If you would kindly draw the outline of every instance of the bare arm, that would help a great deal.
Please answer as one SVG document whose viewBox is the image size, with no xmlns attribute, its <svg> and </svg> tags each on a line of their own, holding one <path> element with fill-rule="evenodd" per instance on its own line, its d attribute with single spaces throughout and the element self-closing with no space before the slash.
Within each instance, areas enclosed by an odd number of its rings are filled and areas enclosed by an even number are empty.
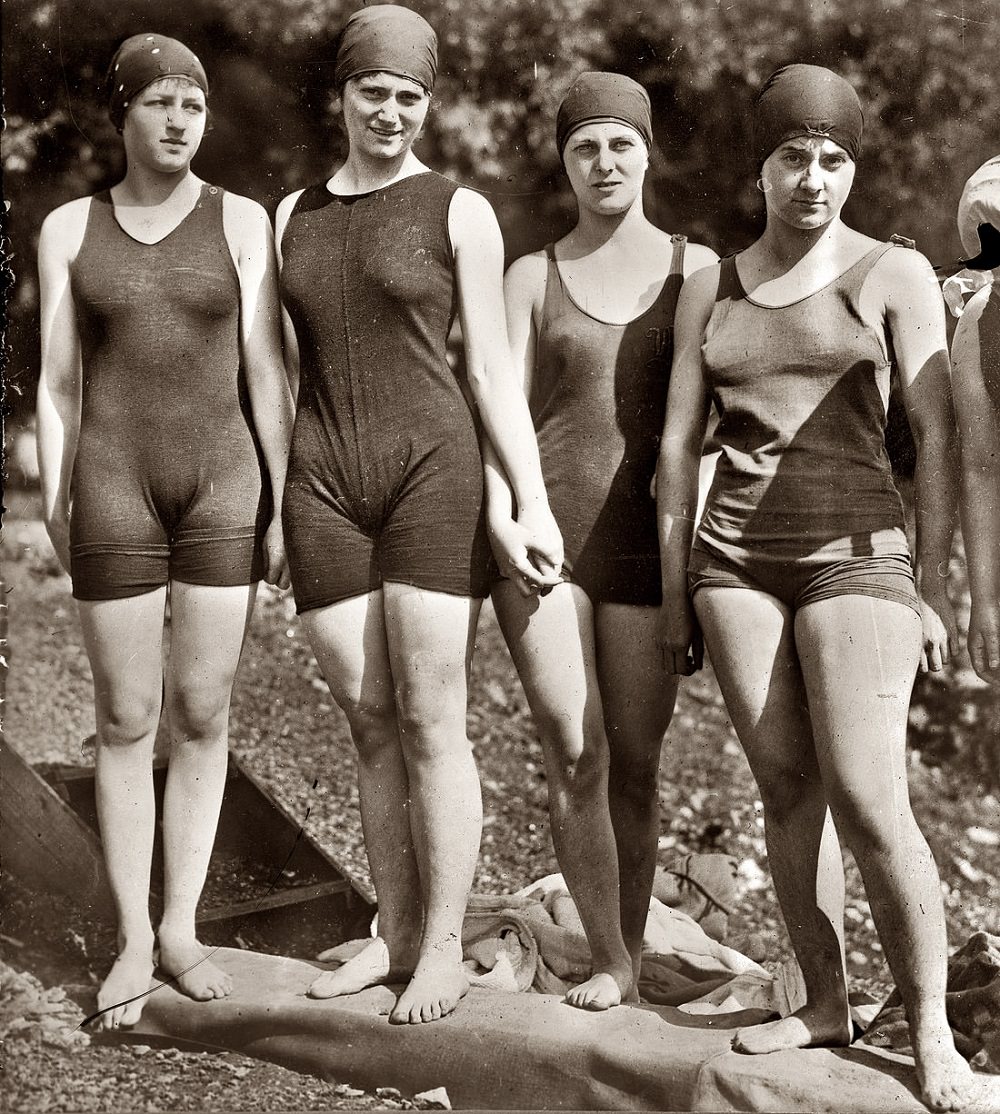
<svg viewBox="0 0 1000 1114">
<path fill-rule="evenodd" d="M 980 345 L 979 322 L 992 292 L 992 288 L 977 293 L 970 301 L 956 329 L 952 346 L 954 392 L 961 442 L 962 487 L 961 512 L 972 606 L 968 635 L 968 649 L 974 669 L 981 678 L 1000 685 L 1000 416 L 987 389 Z"/>
<path fill-rule="evenodd" d="M 486 433 L 516 501 L 518 524 L 527 530 L 536 566 L 547 582 L 556 582 L 563 561 L 562 541 L 548 506 L 533 427 L 525 394 L 513 369 L 504 313 L 502 237 L 491 207 L 482 196 L 463 189 L 454 194 L 449 213 L 449 230 L 454 250 L 460 315 L 464 342 L 469 385 L 481 416 Z M 490 516 L 495 524 L 500 511 L 494 506 Z M 489 481 L 494 495 L 499 494 L 493 478 Z"/>
<path fill-rule="evenodd" d="M 297 401 L 300 371 L 298 342 L 291 318 L 286 308 L 281 306 L 281 323 L 284 346 L 286 372 L 294 401 Z M 275 223 L 275 250 L 279 272 L 283 266 L 282 243 L 285 229 L 296 202 L 303 191 L 300 190 L 283 199 L 277 209 Z"/>
<path fill-rule="evenodd" d="M 272 519 L 264 538 L 265 579 L 283 588 L 289 587 L 281 526 L 281 511 L 292 422 L 292 402 L 283 362 L 276 264 L 270 222 L 262 207 L 249 199 L 226 193 L 224 204 L 224 225 L 228 241 L 235 248 L 240 282 L 240 344 L 254 424 L 269 473 L 272 499 Z"/>
<path fill-rule="evenodd" d="M 917 450 L 914 490 L 916 510 L 915 576 L 924 624 L 923 668 L 938 671 L 956 649 L 957 635 L 953 612 L 947 593 L 947 579 L 957 513 L 959 486 L 958 447 L 945 328 L 944 304 L 931 266 L 919 252 L 896 250 L 887 253 L 879 263 L 880 281 L 884 284 L 886 317 L 890 329 L 906 409 Z"/>
<path fill-rule="evenodd" d="M 710 402 L 702 373 L 701 345 L 717 292 L 719 273 L 717 266 L 700 270 L 684 283 L 678 302 L 674 326 L 674 353 L 666 414 L 657 467 L 657 508 L 663 596 L 660 619 L 660 637 L 666 669 L 675 674 L 688 674 L 701 667 L 701 641 L 687 589 L 687 566 L 694 532 L 698 500 L 698 477 Z"/>
<path fill-rule="evenodd" d="M 41 342 L 41 372 L 37 397 L 37 442 L 44 522 L 60 563 L 70 571 L 69 520 L 71 501 L 71 480 L 80 430 L 82 399 L 82 370 L 80 341 L 70 279 L 70 265 L 79 250 L 89 211 L 89 198 L 62 206 L 43 222 L 38 248 Z"/>
</svg>

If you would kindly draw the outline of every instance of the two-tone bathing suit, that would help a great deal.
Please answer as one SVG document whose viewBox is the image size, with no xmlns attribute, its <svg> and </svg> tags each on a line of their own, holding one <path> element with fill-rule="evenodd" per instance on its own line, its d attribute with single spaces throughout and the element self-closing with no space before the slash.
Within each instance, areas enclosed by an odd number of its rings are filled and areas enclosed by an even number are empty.
<svg viewBox="0 0 1000 1114">
<path fill-rule="evenodd" d="M 284 533 L 297 608 L 300 612 L 376 590 L 387 580 L 468 597 L 484 597 L 488 590 L 489 547 L 485 526 L 482 462 L 474 418 L 447 358 L 447 342 L 457 305 L 453 255 L 448 228 L 448 209 L 458 185 L 435 173 L 423 172 L 361 195 L 333 195 L 323 183 L 306 189 L 295 204 L 282 238 L 282 294 L 296 332 L 300 356 L 300 386 L 283 507 Z"/>
<path fill-rule="evenodd" d="M 135 240 L 118 225 L 109 191 L 92 197 L 84 237 L 70 274 L 81 346 L 83 375 L 81 422 L 72 478 L 71 561 L 74 597 L 84 600 L 119 599 L 151 591 L 174 579 L 199 585 L 226 586 L 249 584 L 262 576 L 259 541 L 269 518 L 269 487 L 252 420 L 239 343 L 240 284 L 223 228 L 223 190 L 204 184 L 196 207 L 166 236 L 152 245 Z"/>
<path fill-rule="evenodd" d="M 662 601 L 655 501 L 651 491 L 664 419 L 673 345 L 674 312 L 683 277 L 684 237 L 674 236 L 670 270 L 655 301 L 648 309 L 627 324 L 608 324 L 579 307 L 562 280 L 552 244 L 547 246 L 548 270 L 541 318 L 538 324 L 536 359 L 529 397 L 549 503 L 565 542 L 564 576 L 584 589 L 591 601 L 656 606 Z"/>
<path fill-rule="evenodd" d="M 688 573 L 691 592 L 705 586 L 758 587 L 795 609 L 820 599 L 845 594 L 862 594 L 918 607 L 901 502 L 894 485 L 884 437 L 892 357 L 890 338 L 863 318 L 859 304 L 864 281 L 892 244 L 878 244 L 843 274 L 818 291 L 788 305 L 772 307 L 754 301 L 741 284 L 734 256 L 721 261 L 718 292 L 702 348 L 704 373 L 720 417 L 716 437 L 722 452 L 692 549 Z"/>
</svg>

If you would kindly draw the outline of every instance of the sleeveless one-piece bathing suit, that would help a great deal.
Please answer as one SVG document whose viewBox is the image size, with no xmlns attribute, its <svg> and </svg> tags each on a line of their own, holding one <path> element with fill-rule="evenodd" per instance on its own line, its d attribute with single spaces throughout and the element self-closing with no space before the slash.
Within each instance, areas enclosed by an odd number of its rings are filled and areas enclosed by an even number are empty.
<svg viewBox="0 0 1000 1114">
<path fill-rule="evenodd" d="M 674 312 L 683 277 L 684 237 L 674 236 L 670 270 L 655 303 L 628 324 L 610 324 L 587 313 L 576 304 L 562 280 L 552 244 L 547 246 L 548 272 L 529 399 L 550 506 L 563 535 L 565 551 L 563 575 L 583 588 L 592 602 L 658 606 L 662 597 L 655 500 L 650 492 L 662 432 L 672 356 Z"/>
<path fill-rule="evenodd" d="M 795 608 L 842 593 L 868 595 L 917 607 L 901 502 L 893 482 L 884 436 L 892 357 L 890 339 L 863 318 L 858 304 L 866 277 L 891 244 L 879 244 L 827 286 L 789 305 L 773 307 L 755 302 L 742 286 L 733 256 L 722 260 L 718 292 L 702 348 L 704 373 L 720 417 L 716 438 L 722 453 L 692 549 L 688 580 L 692 593 L 705 586 L 758 587 Z"/>
<path fill-rule="evenodd" d="M 109 191 L 92 197 L 84 238 L 70 274 L 81 345 L 83 377 L 81 423 L 72 479 L 71 560 L 74 597 L 84 600 L 120 599 L 151 591 L 174 579 L 199 585 L 230 586 L 252 583 L 262 575 L 259 541 L 271 514 L 265 468 L 253 427 L 239 344 L 240 284 L 223 228 L 223 190 L 205 184 L 195 208 L 166 236 L 152 245 L 135 240 L 118 225 Z"/>
<path fill-rule="evenodd" d="M 447 339 L 457 310 L 454 264 L 448 228 L 448 210 L 458 185 L 435 173 L 426 171 L 363 195 L 337 196 L 320 183 L 302 192 L 283 234 L 282 294 L 295 329 L 300 355 L 300 387 L 283 508 L 284 533 L 297 608 L 301 612 L 376 590 L 387 580 L 473 598 L 488 594 L 489 546 L 485 526 L 482 464 L 475 421 L 447 357 Z"/>
</svg>

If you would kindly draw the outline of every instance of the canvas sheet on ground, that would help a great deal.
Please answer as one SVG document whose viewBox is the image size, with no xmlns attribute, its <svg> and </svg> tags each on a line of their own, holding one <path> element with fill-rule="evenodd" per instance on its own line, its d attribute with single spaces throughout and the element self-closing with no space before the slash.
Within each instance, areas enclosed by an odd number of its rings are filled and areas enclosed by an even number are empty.
<svg viewBox="0 0 1000 1114">
<path fill-rule="evenodd" d="M 396 996 L 387 988 L 374 988 L 348 998 L 313 1000 L 304 995 L 317 967 L 304 961 L 222 948 L 212 958 L 235 979 L 231 998 L 195 1004 L 167 986 L 150 995 L 138 1032 L 223 1048 L 364 1088 L 393 1087 L 410 1094 L 444 1086 L 455 1108 L 631 1109 L 745 1111 L 909 1112 L 925 1110 L 916 1096 L 916 1079 L 910 1057 L 857 1045 L 847 1050 L 803 1050 L 753 1058 L 729 1051 L 734 1015 L 691 1015 L 671 1006 L 623 1006 L 604 1013 L 588 1013 L 563 1004 L 557 995 L 499 992 L 475 986 L 450 1017 L 425 1025 L 390 1025 L 387 1018 Z"/>
</svg>

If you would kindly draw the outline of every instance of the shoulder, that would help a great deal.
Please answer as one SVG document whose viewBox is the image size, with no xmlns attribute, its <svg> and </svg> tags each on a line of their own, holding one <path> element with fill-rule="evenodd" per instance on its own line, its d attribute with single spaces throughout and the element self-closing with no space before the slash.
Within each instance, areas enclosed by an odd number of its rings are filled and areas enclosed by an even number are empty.
<svg viewBox="0 0 1000 1114">
<path fill-rule="evenodd" d="M 73 200 L 60 206 L 48 214 L 41 227 L 39 243 L 39 254 L 54 258 L 63 257 L 68 260 L 75 257 L 83 240 L 90 212 L 92 197 L 88 196 Z"/>
<path fill-rule="evenodd" d="M 520 257 L 512 262 L 508 268 L 504 279 L 505 291 L 509 296 L 519 299 L 534 301 L 543 294 L 546 286 L 549 261 L 544 251 L 537 251 Z"/>
<path fill-rule="evenodd" d="M 484 195 L 470 188 L 450 183 L 455 187 L 450 202 L 449 216 L 462 221 L 474 221 L 487 219 L 495 222 L 496 218 L 492 205 Z"/>
<path fill-rule="evenodd" d="M 478 250 L 497 247 L 502 253 L 502 239 L 498 223 L 492 206 L 484 195 L 465 187 L 458 187 L 451 197 L 448 209 L 448 229 L 454 250 L 458 250 L 465 246 L 474 246 Z"/>
<path fill-rule="evenodd" d="M 697 302 L 708 300 L 714 301 L 718 291 L 722 267 L 722 262 L 716 256 L 715 260 L 693 270 L 686 276 L 681 295 L 688 303 Z"/>
<path fill-rule="evenodd" d="M 698 271 L 717 264 L 719 260 L 717 253 L 709 247 L 698 243 L 688 242 L 685 247 L 683 270 L 686 279 Z"/>
<path fill-rule="evenodd" d="M 227 215 L 231 215 L 236 219 L 258 224 L 262 220 L 267 222 L 267 213 L 263 206 L 247 197 L 227 191 L 223 191 L 223 206 Z"/>
<path fill-rule="evenodd" d="M 890 282 L 902 284 L 933 282 L 936 286 L 937 282 L 933 268 L 926 256 L 918 250 L 896 243 L 890 243 L 889 249 L 880 256 L 873 267 L 873 273 Z"/>
</svg>

